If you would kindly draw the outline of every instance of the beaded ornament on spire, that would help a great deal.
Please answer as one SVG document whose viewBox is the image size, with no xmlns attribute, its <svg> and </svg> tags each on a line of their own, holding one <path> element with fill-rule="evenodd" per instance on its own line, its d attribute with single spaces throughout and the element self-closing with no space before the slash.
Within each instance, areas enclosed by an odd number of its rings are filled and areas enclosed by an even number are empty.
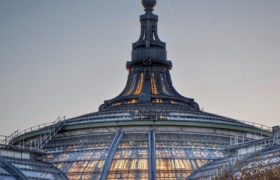
<svg viewBox="0 0 280 180">
<path fill-rule="evenodd" d="M 142 0 L 142 5 L 147 9 L 153 9 L 153 6 L 154 8 L 156 4 L 156 0 Z"/>
</svg>

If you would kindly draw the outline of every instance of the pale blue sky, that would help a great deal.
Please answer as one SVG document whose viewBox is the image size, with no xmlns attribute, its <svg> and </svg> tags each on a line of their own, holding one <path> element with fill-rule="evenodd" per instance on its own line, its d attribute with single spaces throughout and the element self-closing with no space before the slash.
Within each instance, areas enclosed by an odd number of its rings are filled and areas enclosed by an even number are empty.
<svg viewBox="0 0 280 180">
<path fill-rule="evenodd" d="M 72 117 L 96 111 L 103 101 L 117 96 L 125 86 L 127 75 L 125 68 L 126 61 L 130 60 L 131 44 L 138 39 L 140 30 L 139 15 L 144 13 L 140 0 L 121 0 L 115 1 L 79 0 L 27 0 L 23 1 L 9 0 L 1 0 L 0 6 L 0 135 L 8 135 L 18 129 L 22 130 L 35 125 L 53 121 L 59 116 Z M 182 95 L 195 99 L 206 111 L 242 120 L 251 121 L 271 126 L 280 124 L 280 59 L 280 0 L 159 0 L 155 9 L 155 14 L 159 15 L 159 35 L 162 41 L 167 42 L 168 59 L 172 60 L 173 64 L 172 77 L 174 86 Z"/>
</svg>

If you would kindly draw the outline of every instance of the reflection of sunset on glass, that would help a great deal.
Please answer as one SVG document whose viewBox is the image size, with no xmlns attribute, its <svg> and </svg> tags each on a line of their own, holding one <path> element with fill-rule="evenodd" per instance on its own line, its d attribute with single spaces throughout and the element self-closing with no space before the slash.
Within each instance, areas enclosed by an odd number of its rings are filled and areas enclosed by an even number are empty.
<svg viewBox="0 0 280 180">
<path fill-rule="evenodd" d="M 97 111 L 99 106 L 106 99 L 114 98 L 121 91 L 126 81 L 127 74 L 124 64 L 130 59 L 131 43 L 136 41 L 139 36 L 138 15 L 143 13 L 140 2 L 129 1 L 121 2 L 85 1 L 81 2 L 69 1 L 50 2 L 0 1 L 0 20 L 1 24 L 0 35 L 0 80 L 1 84 L 0 101 L 1 134 L 7 135 L 18 129 L 22 130 L 35 125 L 53 121 L 59 116 L 73 117 L 84 113 Z M 279 46 L 280 42 L 279 1 L 263 1 L 259 0 L 239 1 L 190 1 L 180 0 L 175 2 L 171 1 L 158 1 L 154 13 L 159 15 L 158 29 L 160 38 L 167 43 L 167 58 L 173 62 L 173 68 L 171 72 L 173 84 L 181 95 L 194 98 L 205 111 L 215 113 L 242 120 L 250 121 L 271 126 L 279 124 L 280 116 L 277 109 L 280 105 L 280 75 Z M 153 88 L 155 95 L 158 89 Z M 155 87 L 153 81 L 151 86 Z"/>
</svg>

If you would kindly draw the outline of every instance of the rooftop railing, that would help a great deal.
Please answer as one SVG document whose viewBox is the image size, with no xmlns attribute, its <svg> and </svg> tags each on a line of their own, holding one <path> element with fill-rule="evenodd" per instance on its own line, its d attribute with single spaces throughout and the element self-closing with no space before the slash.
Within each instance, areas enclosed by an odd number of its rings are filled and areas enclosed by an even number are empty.
<svg viewBox="0 0 280 180">
<path fill-rule="evenodd" d="M 6 145 L 8 143 L 6 141 L 8 140 L 6 140 L 8 136 L 2 135 L 0 135 L 0 144 Z"/>
<path fill-rule="evenodd" d="M 92 122 L 120 121 L 141 120 L 173 120 L 184 121 L 203 122 L 207 122 L 222 123 L 236 125 L 242 125 L 254 127 L 264 131 L 272 132 L 272 128 L 268 126 L 248 121 L 242 121 L 229 118 L 210 113 L 206 112 L 199 113 L 193 112 L 189 113 L 175 112 L 168 113 L 170 112 L 140 112 L 137 111 L 133 112 L 125 112 L 119 113 L 121 112 L 100 113 L 98 112 L 89 114 L 74 118 L 68 119 L 70 120 L 65 121 L 65 124 L 76 124 Z M 29 133 L 49 127 L 61 122 L 61 118 L 59 116 L 55 121 L 38 125 L 31 127 L 19 132 L 18 130 L 9 136 L 0 137 L 0 143 L 5 144 L 9 143 L 13 139 L 27 133 Z"/>
<path fill-rule="evenodd" d="M 60 115 L 55 121 L 42 124 L 34 126 L 31 127 L 17 133 L 19 134 L 17 134 L 18 136 L 28 133 L 33 132 L 38 130 L 43 129 L 50 126 L 54 125 L 60 122 L 62 121 L 60 120 L 65 120 L 65 116 L 61 118 L 60 119 Z"/>
<path fill-rule="evenodd" d="M 271 127 L 261 124 L 249 121 L 241 120 L 234 119 L 227 117 L 218 115 L 211 113 L 207 112 L 205 113 L 213 115 L 218 116 L 229 119 L 234 120 L 241 123 L 245 123 L 249 125 L 251 125 L 255 127 L 263 130 L 272 132 L 272 127 Z M 205 112 L 204 110 L 203 112 Z"/>
<path fill-rule="evenodd" d="M 90 114 L 87 116 L 82 116 L 75 118 L 74 118 L 66 122 L 69 124 L 95 122 L 118 121 L 118 120 L 122 121 L 127 120 L 172 120 L 202 122 L 200 121 L 207 122 L 213 122 L 229 124 L 237 125 L 241 125 L 245 126 L 254 127 L 261 130 L 266 131 L 272 132 L 272 128 L 268 126 L 248 121 L 242 121 L 229 118 L 209 113 L 192 113 L 194 112 L 188 113 L 174 112 L 168 113 L 170 112 L 149 112 L 143 113 L 135 111 L 136 112 L 129 112 L 125 113 L 113 112 L 106 114 L 97 113 L 95 114 Z"/>
<path fill-rule="evenodd" d="M 53 126 L 59 123 L 60 123 L 65 120 L 65 116 L 62 118 L 59 116 L 55 121 L 31 127 L 19 132 L 19 130 L 17 130 L 10 135 L 8 136 L 0 135 L 0 144 L 5 145 L 12 145 L 17 139 L 19 137 L 24 134 L 29 133 L 46 128 Z"/>
<path fill-rule="evenodd" d="M 8 136 L 0 135 L 0 144 L 4 145 L 8 145 L 8 144 L 13 138 L 17 137 L 18 131 L 20 130 L 16 130 L 16 131 L 12 133 L 12 134 Z"/>
</svg>

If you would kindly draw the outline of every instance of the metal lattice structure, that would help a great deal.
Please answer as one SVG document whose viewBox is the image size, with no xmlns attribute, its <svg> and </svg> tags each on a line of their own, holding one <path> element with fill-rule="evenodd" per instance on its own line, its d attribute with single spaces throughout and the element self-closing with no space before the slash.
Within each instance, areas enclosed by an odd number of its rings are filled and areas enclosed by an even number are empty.
<svg viewBox="0 0 280 180">
<path fill-rule="evenodd" d="M 99 111 L 68 119 L 58 118 L 55 122 L 34 127 L 21 132 L 17 131 L 10 136 L 4 137 L 0 144 L 0 176 L 9 179 L 40 179 L 40 175 L 45 174 L 44 179 L 98 180 L 135 180 L 180 180 L 193 177 L 211 178 L 220 167 L 226 167 L 226 163 L 241 156 L 251 153 L 252 149 L 261 150 L 269 146 L 273 147 L 280 137 L 272 138 L 273 134 L 272 129 L 266 126 L 242 121 L 202 111 L 194 99 L 185 97 L 179 94 L 172 85 L 170 73 L 172 62 L 167 59 L 166 44 L 159 39 L 157 26 L 158 16 L 153 13 L 153 9 L 156 4 L 156 0 L 141 0 L 146 12 L 140 16 L 141 32 L 138 41 L 132 44 L 132 55 L 131 60 L 125 64 L 129 74 L 125 88 L 117 97 L 106 101 L 99 107 Z M 205 170 L 202 174 L 200 170 Z"/>
<path fill-rule="evenodd" d="M 4 158 L 0 157 L 0 179 L 9 180 L 35 180 L 39 179 L 50 180 L 66 180 L 68 179 L 60 170 L 48 163 L 35 161 L 36 160 L 31 160 L 15 158 Z"/>
</svg>

